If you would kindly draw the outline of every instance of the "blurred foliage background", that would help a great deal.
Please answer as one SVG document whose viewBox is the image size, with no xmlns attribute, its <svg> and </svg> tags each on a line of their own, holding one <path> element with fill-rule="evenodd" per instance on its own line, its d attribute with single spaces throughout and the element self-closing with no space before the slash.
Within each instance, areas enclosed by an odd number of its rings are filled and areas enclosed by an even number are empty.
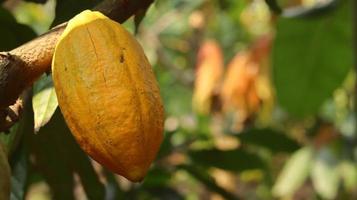
<svg viewBox="0 0 357 200">
<path fill-rule="evenodd" d="M 75 142 L 60 113 L 50 75 L 45 75 L 34 84 L 30 101 L 20 122 L 11 129 L 9 134 L 0 134 L 0 140 L 4 145 L 12 171 L 11 176 L 11 199 L 43 200 L 50 199 L 213 199 L 357 199 L 357 191 L 355 99 L 355 72 L 352 67 L 353 61 L 352 0 L 236 0 L 156 0 L 148 10 L 139 25 L 132 17 L 123 25 L 133 33 L 142 45 L 152 65 L 159 83 L 166 113 L 165 128 L 165 139 L 156 160 L 144 181 L 139 184 L 134 184 L 106 170 L 85 155 Z M 99 0 L 27 0 L 2 0 L 0 11 L 0 51 L 11 50 L 56 25 L 69 19 L 84 9 L 93 7 Z"/>
</svg>

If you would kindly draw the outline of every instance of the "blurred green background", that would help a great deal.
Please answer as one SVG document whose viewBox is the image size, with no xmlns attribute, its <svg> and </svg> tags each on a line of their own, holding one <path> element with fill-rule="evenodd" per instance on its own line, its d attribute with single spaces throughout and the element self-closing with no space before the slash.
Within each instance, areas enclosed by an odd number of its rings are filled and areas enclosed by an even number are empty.
<svg viewBox="0 0 357 200">
<path fill-rule="evenodd" d="M 165 138 L 156 160 L 144 181 L 136 185 L 104 169 L 85 155 L 75 142 L 61 116 L 50 76 L 44 75 L 34 84 L 32 101 L 28 103 L 23 117 L 11 130 L 9 135 L 1 134 L 0 139 L 5 145 L 12 170 L 11 185 L 11 199 L 45 200 L 50 199 L 187 199 L 349 199 L 357 199 L 356 136 L 355 79 L 353 45 L 357 38 L 353 38 L 353 29 L 352 6 L 353 0 L 235 0 L 155 0 L 139 25 L 131 18 L 124 23 L 125 27 L 134 34 L 143 47 L 157 77 L 165 107 Z M 2 0 L 0 11 L 0 51 L 10 50 L 45 32 L 54 26 L 69 19 L 81 11 L 97 4 L 100 0 L 6 0 Z"/>
</svg>

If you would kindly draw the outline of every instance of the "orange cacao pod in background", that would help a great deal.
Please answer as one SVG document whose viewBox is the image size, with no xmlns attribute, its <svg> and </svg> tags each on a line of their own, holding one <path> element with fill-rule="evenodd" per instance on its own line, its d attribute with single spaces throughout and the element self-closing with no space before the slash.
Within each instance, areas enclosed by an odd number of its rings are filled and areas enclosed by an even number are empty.
<svg viewBox="0 0 357 200">
<path fill-rule="evenodd" d="M 61 111 L 72 133 L 83 150 L 95 160 L 112 171 L 121 175 L 134 182 L 141 181 L 146 174 L 148 169 L 155 158 L 163 138 L 163 130 L 164 112 L 158 86 L 151 67 L 142 48 L 133 36 L 119 24 L 111 20 L 100 13 L 86 10 L 79 14 L 70 20 L 56 47 L 52 63 L 53 79 Z"/>
<path fill-rule="evenodd" d="M 243 51 L 236 54 L 234 58 L 232 59 L 228 65 L 226 74 L 222 85 L 221 96 L 224 111 L 229 112 L 233 111 L 236 115 L 235 119 L 236 123 L 236 128 L 237 130 L 241 129 L 247 119 L 255 112 L 259 109 L 260 104 L 260 100 L 256 90 L 256 81 L 258 76 L 259 68 L 259 64 L 251 60 L 251 56 L 252 56 L 250 51 Z"/>
<path fill-rule="evenodd" d="M 215 91 L 218 87 L 223 73 L 223 58 L 222 51 L 219 45 L 216 41 L 212 40 L 208 40 L 203 43 L 200 48 L 198 52 L 197 59 L 196 72 L 196 76 L 193 97 L 193 108 L 199 113 L 203 114 L 207 114 L 210 112 L 212 104 L 212 97 Z"/>
</svg>

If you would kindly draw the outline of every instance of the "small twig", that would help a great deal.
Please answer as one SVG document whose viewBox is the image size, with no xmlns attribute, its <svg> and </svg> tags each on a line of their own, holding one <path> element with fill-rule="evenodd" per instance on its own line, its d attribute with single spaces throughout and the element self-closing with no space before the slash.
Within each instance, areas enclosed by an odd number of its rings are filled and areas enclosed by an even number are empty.
<svg viewBox="0 0 357 200">
<path fill-rule="evenodd" d="M 10 106 L 9 107 L 2 110 L 0 110 L 0 133 L 2 132 L 9 133 L 8 131 L 11 127 L 14 124 L 19 121 L 21 115 L 23 110 L 24 102 L 22 98 L 19 98 L 14 105 Z"/>
</svg>

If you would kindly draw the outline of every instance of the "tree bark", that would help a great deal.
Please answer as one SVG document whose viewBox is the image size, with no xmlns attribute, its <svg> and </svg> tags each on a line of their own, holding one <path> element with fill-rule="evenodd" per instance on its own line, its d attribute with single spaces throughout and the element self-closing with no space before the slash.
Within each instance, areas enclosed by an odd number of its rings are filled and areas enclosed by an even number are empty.
<svg viewBox="0 0 357 200">
<path fill-rule="evenodd" d="M 8 130 L 19 118 L 23 105 L 22 101 L 17 101 L 20 95 L 25 89 L 33 84 L 42 74 L 51 70 L 51 63 L 54 49 L 58 39 L 65 28 L 67 23 L 63 23 L 44 34 L 8 52 L 0 52 L 0 132 Z M 93 9 L 101 12 L 110 18 L 120 23 L 123 22 L 133 15 L 140 11 L 149 7 L 153 0 L 105 0 Z"/>
</svg>

